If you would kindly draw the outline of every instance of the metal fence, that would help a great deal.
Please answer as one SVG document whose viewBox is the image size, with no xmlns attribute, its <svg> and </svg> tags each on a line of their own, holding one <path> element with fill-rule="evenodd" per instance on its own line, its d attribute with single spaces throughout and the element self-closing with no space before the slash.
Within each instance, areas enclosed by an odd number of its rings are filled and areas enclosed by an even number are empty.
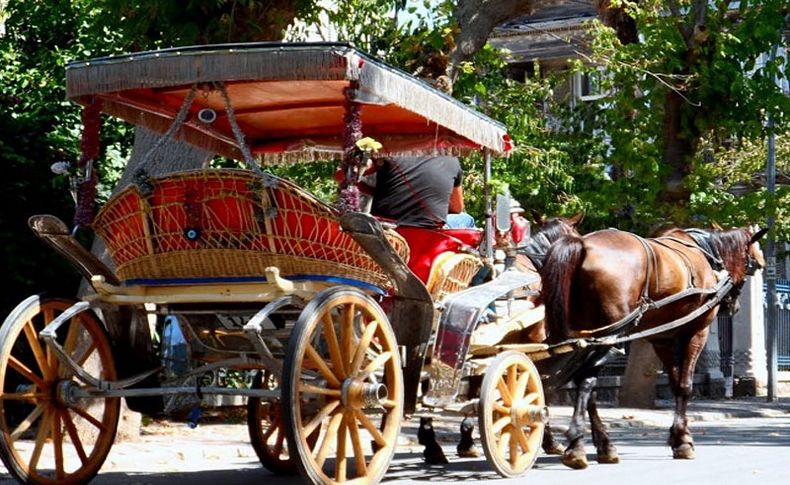
<svg viewBox="0 0 790 485">
<path fill-rule="evenodd" d="M 780 306 L 778 312 L 777 327 L 777 355 L 779 371 L 790 371 L 790 280 L 777 280 L 777 300 Z"/>
</svg>

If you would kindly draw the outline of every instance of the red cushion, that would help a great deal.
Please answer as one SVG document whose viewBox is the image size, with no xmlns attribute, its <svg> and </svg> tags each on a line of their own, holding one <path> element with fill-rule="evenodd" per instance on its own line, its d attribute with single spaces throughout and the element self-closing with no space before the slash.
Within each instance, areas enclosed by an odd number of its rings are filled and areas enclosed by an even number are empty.
<svg viewBox="0 0 790 485">
<path fill-rule="evenodd" d="M 408 243 L 410 250 L 410 258 L 408 264 L 409 267 L 421 281 L 427 284 L 431 268 L 436 257 L 440 254 L 447 251 L 459 252 L 465 243 L 441 230 L 430 229 L 415 227 L 400 226 L 395 229 Z"/>
<path fill-rule="evenodd" d="M 453 237 L 459 240 L 465 244 L 474 248 L 478 247 L 482 241 L 483 233 L 482 229 L 472 228 L 454 228 L 450 229 L 441 229 L 442 233 Z"/>
</svg>

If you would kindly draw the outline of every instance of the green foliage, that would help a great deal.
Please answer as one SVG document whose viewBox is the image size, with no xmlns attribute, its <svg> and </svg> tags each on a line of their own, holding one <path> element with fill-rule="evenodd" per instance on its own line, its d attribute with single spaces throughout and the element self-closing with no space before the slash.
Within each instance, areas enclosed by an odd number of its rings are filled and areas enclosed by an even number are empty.
<svg viewBox="0 0 790 485">
<path fill-rule="evenodd" d="M 790 103 L 773 82 L 774 76 L 788 69 L 781 59 L 767 60 L 766 53 L 783 41 L 780 34 L 788 4 L 785 0 L 768 0 L 758 3 L 742 2 L 738 16 L 729 10 L 730 2 L 702 3 L 704 10 L 701 25 L 705 28 L 694 31 L 692 0 L 677 1 L 678 9 L 674 11 L 658 0 L 634 2 L 624 0 L 617 3 L 624 5 L 636 21 L 640 35 L 639 43 L 621 45 L 613 30 L 596 21 L 592 26 L 589 62 L 577 65 L 578 70 L 588 73 L 603 69 L 602 87 L 609 95 L 591 105 L 596 128 L 610 137 L 606 164 L 612 168 L 613 182 L 603 184 L 595 193 L 576 193 L 597 208 L 609 207 L 618 216 L 612 223 L 618 227 L 646 232 L 651 226 L 665 222 L 702 225 L 716 221 L 729 224 L 740 224 L 762 220 L 765 194 L 759 192 L 743 197 L 732 196 L 716 174 L 719 157 L 713 165 L 702 163 L 702 149 L 717 151 L 725 144 L 731 148 L 727 153 L 731 161 L 749 156 L 753 146 L 763 143 L 766 112 L 773 112 L 777 126 L 786 126 Z M 689 147 L 690 153 L 681 154 L 690 174 L 684 181 L 691 197 L 688 204 L 663 204 L 656 201 L 670 172 L 668 161 L 677 155 L 668 150 L 668 136 L 675 136 Z M 673 133 L 669 123 L 668 98 L 674 94 L 681 96 L 678 131 Z M 721 209 L 720 216 L 711 210 L 718 204 Z M 745 151 L 738 155 L 741 142 Z"/>
</svg>

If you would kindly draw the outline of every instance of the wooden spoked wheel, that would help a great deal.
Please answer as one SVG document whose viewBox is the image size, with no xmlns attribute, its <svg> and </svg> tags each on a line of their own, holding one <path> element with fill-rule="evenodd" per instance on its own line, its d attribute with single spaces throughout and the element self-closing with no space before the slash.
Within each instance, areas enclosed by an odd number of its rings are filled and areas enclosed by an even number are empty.
<svg viewBox="0 0 790 485">
<path fill-rule="evenodd" d="M 107 457 L 116 433 L 120 402 L 119 398 L 81 398 L 73 394 L 75 390 L 96 390 L 73 377 L 69 369 L 58 361 L 54 352 L 47 348 L 39 337 L 39 332 L 72 305 L 71 301 L 60 299 L 48 299 L 32 296 L 13 310 L 0 329 L 0 454 L 10 473 L 21 482 L 39 484 L 74 484 L 85 483 L 95 476 Z M 85 311 L 70 318 L 58 331 L 58 341 L 68 355 L 94 379 L 116 380 L 116 371 L 107 334 L 101 323 L 91 311 Z"/>
<path fill-rule="evenodd" d="M 252 445 L 263 466 L 273 473 L 280 475 L 296 474 L 297 470 L 295 463 L 290 458 L 282 415 L 281 400 L 266 401 L 256 397 L 249 397 L 247 405 L 247 419 L 248 429 Z M 267 370 L 256 372 L 253 382 L 253 387 L 273 390 L 279 387 L 277 378 Z M 319 433 L 317 429 L 309 438 L 310 445 L 314 445 Z"/>
<path fill-rule="evenodd" d="M 291 453 L 302 475 L 313 483 L 330 484 L 348 482 L 363 484 L 378 482 L 384 475 L 392 459 L 400 430 L 403 407 L 403 380 L 396 340 L 388 319 L 376 302 L 359 290 L 348 287 L 335 287 L 318 293 L 302 312 L 290 337 L 283 375 L 283 409 Z M 309 438 L 317 429 L 320 435 L 313 444 Z"/>
<path fill-rule="evenodd" d="M 505 477 L 517 477 L 532 467 L 540 450 L 547 417 L 544 395 L 539 373 L 531 360 L 522 353 L 510 351 L 499 355 L 487 370 L 480 390 L 479 425 L 484 450 L 489 462 L 499 474 Z"/>
</svg>

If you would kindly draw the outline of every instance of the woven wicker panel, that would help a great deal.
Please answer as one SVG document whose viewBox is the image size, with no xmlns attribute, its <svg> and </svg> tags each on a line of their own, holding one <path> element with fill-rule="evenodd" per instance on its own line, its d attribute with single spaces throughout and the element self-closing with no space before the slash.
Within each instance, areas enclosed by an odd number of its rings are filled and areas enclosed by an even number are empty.
<svg viewBox="0 0 790 485">
<path fill-rule="evenodd" d="M 130 186 L 109 200 L 94 220 L 94 230 L 105 241 L 121 280 L 138 279 L 231 277 L 263 275 L 266 267 L 277 266 L 283 276 L 304 275 L 320 275 L 352 278 L 382 287 L 389 287 L 388 279 L 381 269 L 348 234 L 341 231 L 336 210 L 289 182 L 271 177 L 275 184 L 265 184 L 255 173 L 238 170 L 211 170 L 183 172 L 150 179 L 141 186 Z M 408 260 L 408 245 L 402 237 L 393 231 L 387 231 L 388 240 L 404 260 Z"/>
<path fill-rule="evenodd" d="M 440 301 L 449 295 L 466 289 L 469 285 L 471 281 L 482 265 L 480 258 L 473 255 L 462 253 L 444 252 L 435 259 L 433 264 L 427 286 L 428 290 L 434 301 Z"/>
</svg>

